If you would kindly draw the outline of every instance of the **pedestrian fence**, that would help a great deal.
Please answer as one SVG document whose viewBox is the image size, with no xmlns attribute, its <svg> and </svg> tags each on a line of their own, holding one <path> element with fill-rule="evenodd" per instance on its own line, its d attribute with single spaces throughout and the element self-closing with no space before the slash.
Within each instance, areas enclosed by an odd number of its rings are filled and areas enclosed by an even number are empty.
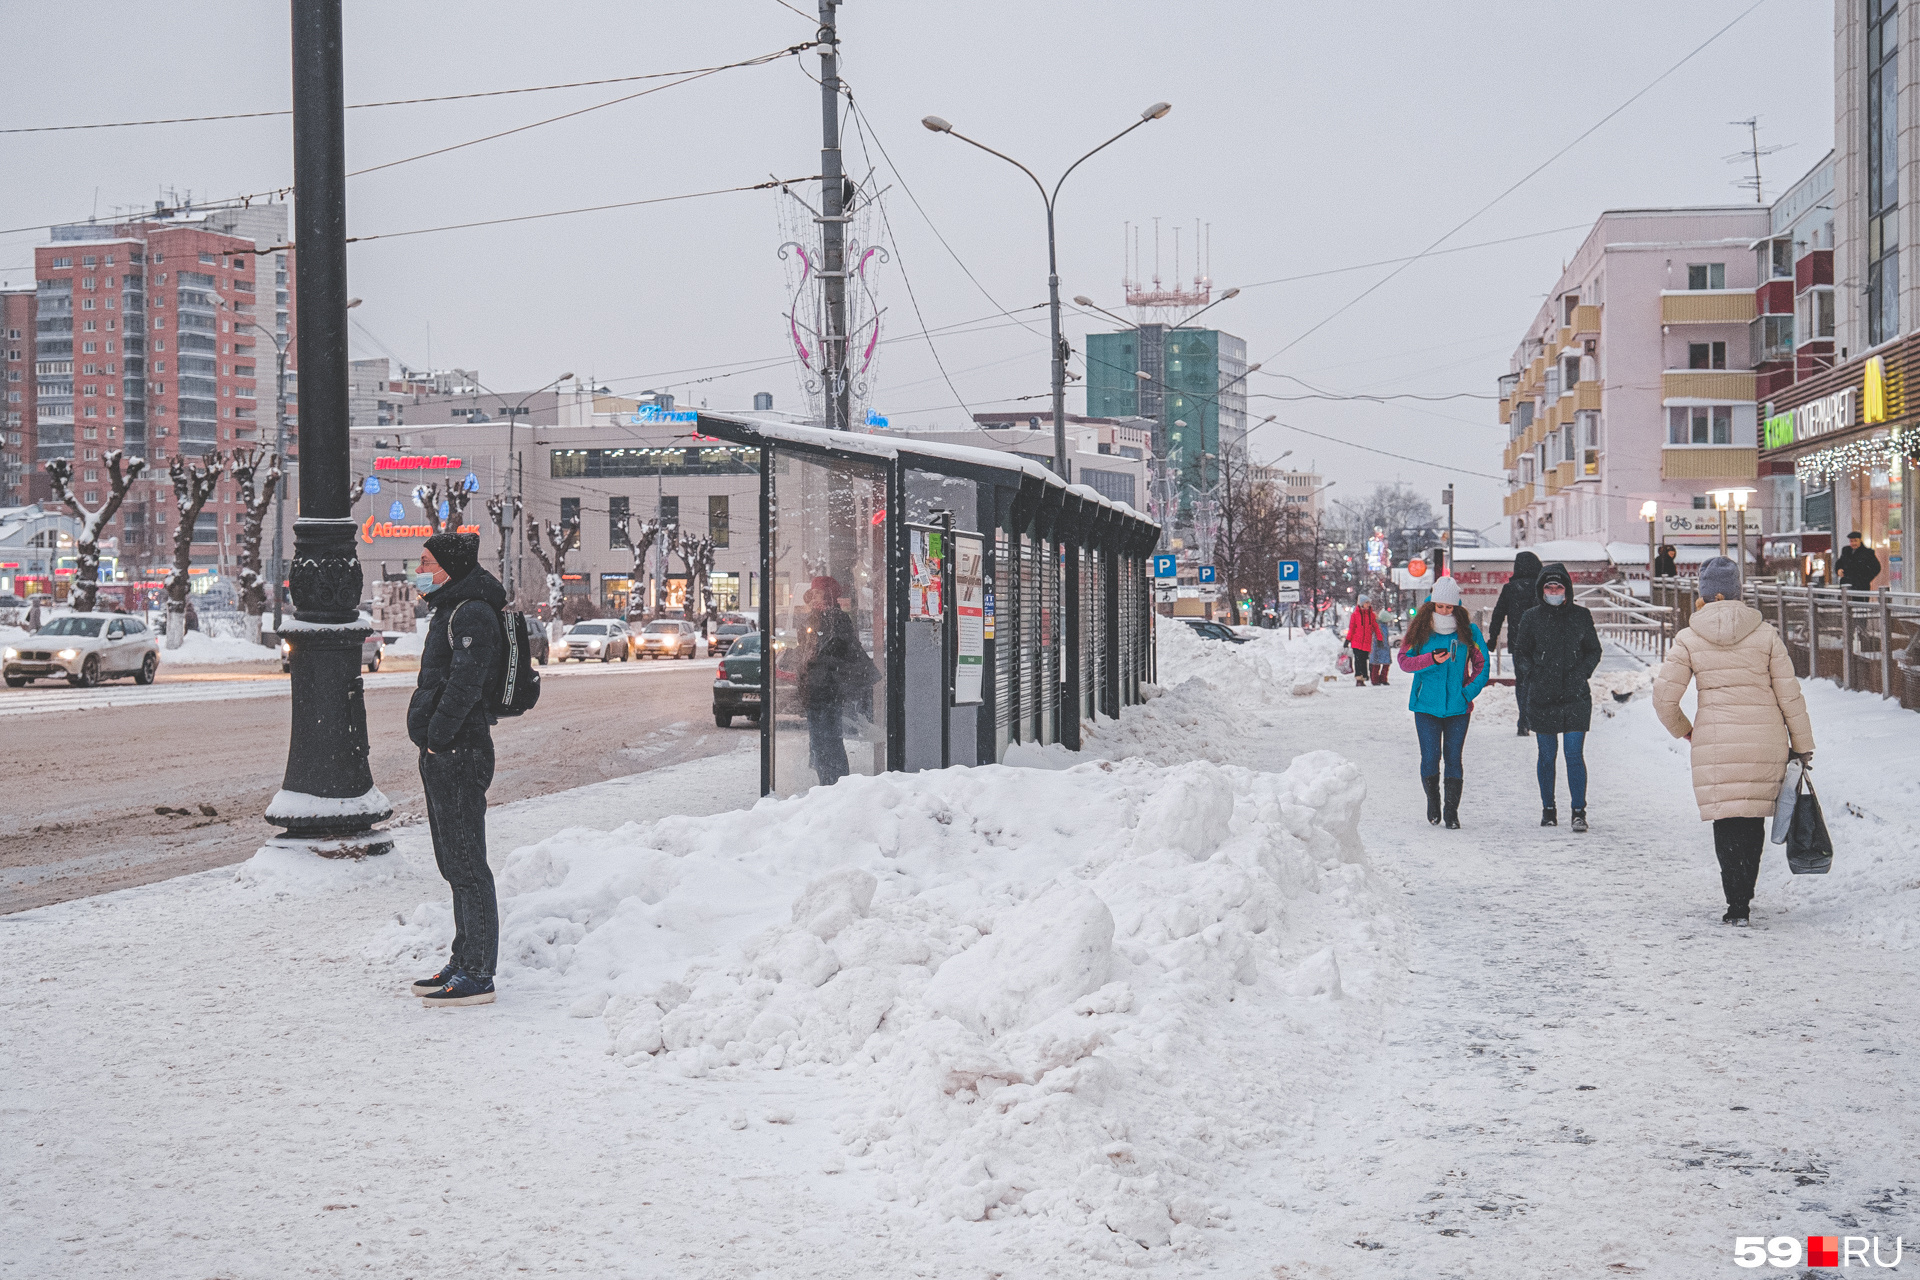
<svg viewBox="0 0 1920 1280">
<path fill-rule="evenodd" d="M 1663 660 L 1672 635 L 1677 632 L 1672 606 L 1657 601 L 1649 603 L 1609 583 L 1576 587 L 1575 601 L 1590 611 L 1598 634 L 1630 650 Z"/>
</svg>

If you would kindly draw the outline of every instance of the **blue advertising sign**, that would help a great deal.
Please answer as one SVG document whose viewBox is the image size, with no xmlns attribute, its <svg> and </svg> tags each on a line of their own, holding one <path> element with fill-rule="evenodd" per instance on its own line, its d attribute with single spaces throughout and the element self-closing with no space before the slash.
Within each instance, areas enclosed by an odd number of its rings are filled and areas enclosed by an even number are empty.
<svg viewBox="0 0 1920 1280">
<path fill-rule="evenodd" d="M 1153 555 L 1152 566 L 1152 576 L 1156 578 L 1175 578 L 1177 574 L 1175 554 L 1167 553 L 1161 553 Z"/>
<path fill-rule="evenodd" d="M 390 520 L 398 522 L 405 520 L 405 514 L 404 509 L 400 501 L 396 498 L 393 502 L 390 508 L 389 515 Z"/>
<path fill-rule="evenodd" d="M 476 474 L 470 472 L 463 483 L 463 487 L 468 493 L 477 492 L 479 487 Z"/>
<path fill-rule="evenodd" d="M 1212 565 L 1201 565 L 1198 570 L 1198 581 L 1202 584 L 1211 584 L 1216 582 L 1216 567 Z"/>
<path fill-rule="evenodd" d="M 366 478 L 364 485 L 364 493 L 369 494 L 378 494 L 381 490 L 380 483 L 377 477 L 371 476 Z"/>
<path fill-rule="evenodd" d="M 1278 581 L 1284 583 L 1300 581 L 1300 562 L 1296 560 L 1283 560 L 1278 562 Z"/>
</svg>

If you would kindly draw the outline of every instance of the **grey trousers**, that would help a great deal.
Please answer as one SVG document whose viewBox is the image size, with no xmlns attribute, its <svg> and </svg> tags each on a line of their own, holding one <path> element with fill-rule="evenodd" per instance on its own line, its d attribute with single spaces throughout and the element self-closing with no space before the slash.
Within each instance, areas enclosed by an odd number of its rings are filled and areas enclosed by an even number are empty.
<svg viewBox="0 0 1920 1280">
<path fill-rule="evenodd" d="M 451 959 L 464 972 L 491 977 L 496 967 L 499 928 L 496 890 L 487 859 L 485 823 L 487 802 L 486 793 L 494 774 L 494 750 L 489 738 L 480 738 L 437 753 L 421 752 L 420 765 L 437 868 L 451 886 L 456 930 Z"/>
</svg>

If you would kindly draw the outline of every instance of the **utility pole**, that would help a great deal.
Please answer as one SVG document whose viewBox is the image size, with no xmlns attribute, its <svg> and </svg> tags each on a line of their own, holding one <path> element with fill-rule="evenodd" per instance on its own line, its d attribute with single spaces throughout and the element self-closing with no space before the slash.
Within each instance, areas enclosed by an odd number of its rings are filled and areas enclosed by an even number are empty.
<svg viewBox="0 0 1920 1280">
<path fill-rule="evenodd" d="M 851 430 L 851 384 L 848 374 L 846 231 L 846 181 L 843 173 L 840 134 L 840 82 L 837 66 L 836 8 L 840 0 L 819 0 L 822 113 L 823 137 L 821 154 L 822 192 L 821 240 L 822 244 L 822 283 L 827 311 L 823 347 L 825 382 L 826 427 L 831 430 Z"/>
<path fill-rule="evenodd" d="M 302 340 L 299 505 L 290 582 L 296 616 L 283 633 L 291 645 L 291 724 L 287 764 L 281 789 L 267 807 L 266 818 L 287 831 L 280 843 L 324 856 L 357 858 L 391 851 L 392 838 L 375 825 L 391 815 L 391 804 L 371 780 L 360 654 L 370 627 L 358 621 L 363 578 L 354 543 L 350 485 L 343 58 L 341 0 L 293 0 L 291 20 L 296 245 L 298 331 Z"/>
<path fill-rule="evenodd" d="M 1448 575 L 1452 575 L 1454 552 L 1454 490 L 1450 484 L 1442 492 L 1442 503 L 1446 506 L 1448 513 L 1448 524 L 1445 557 L 1445 570 Z"/>
</svg>

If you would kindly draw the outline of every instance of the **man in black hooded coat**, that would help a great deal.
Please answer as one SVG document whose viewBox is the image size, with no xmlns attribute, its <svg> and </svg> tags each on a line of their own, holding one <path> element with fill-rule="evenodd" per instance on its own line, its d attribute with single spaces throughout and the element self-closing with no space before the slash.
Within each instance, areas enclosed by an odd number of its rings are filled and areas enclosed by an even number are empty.
<svg viewBox="0 0 1920 1280">
<path fill-rule="evenodd" d="M 1543 825 L 1558 825 L 1554 796 L 1556 739 L 1564 735 L 1575 831 L 1586 832 L 1586 771 L 1583 749 L 1592 714 L 1592 697 L 1589 679 L 1603 658 L 1603 648 L 1590 612 L 1574 602 L 1570 573 L 1562 563 L 1545 566 L 1536 581 L 1542 602 L 1522 615 L 1514 625 L 1509 643 L 1517 678 L 1526 684 L 1528 725 L 1539 738 L 1538 774 L 1542 797 Z"/>
<path fill-rule="evenodd" d="M 1521 616 L 1538 603 L 1537 580 L 1541 570 L 1541 562 L 1534 552 L 1523 550 L 1516 555 L 1512 575 L 1502 588 L 1491 616 L 1487 637 L 1489 651 L 1497 650 L 1503 623 L 1510 622 L 1516 630 Z M 1517 734 L 1526 737 L 1528 730 L 1526 686 L 1516 667 L 1515 695 L 1518 712 Z"/>
</svg>

